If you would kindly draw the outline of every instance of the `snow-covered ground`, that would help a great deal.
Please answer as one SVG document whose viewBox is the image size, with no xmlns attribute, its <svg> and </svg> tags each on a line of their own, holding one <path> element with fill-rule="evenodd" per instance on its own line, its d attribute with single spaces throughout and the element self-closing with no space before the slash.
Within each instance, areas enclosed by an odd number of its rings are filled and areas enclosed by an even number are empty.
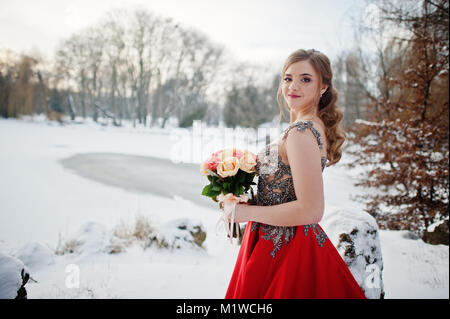
<svg viewBox="0 0 450 319">
<path fill-rule="evenodd" d="M 27 265 L 35 282 L 31 281 L 26 285 L 29 298 L 223 298 L 234 266 L 239 247 L 230 245 L 223 233 L 216 235 L 216 225 L 219 209 L 210 205 L 202 205 L 178 194 L 170 198 L 110 185 L 84 177 L 63 166 L 61 160 L 78 154 L 109 153 L 144 156 L 172 160 L 190 148 L 195 149 L 196 143 L 174 138 L 175 129 L 168 128 L 164 130 L 127 126 L 119 128 L 92 123 L 60 125 L 56 123 L 48 123 L 39 116 L 34 119 L 12 120 L 0 119 L 0 251 L 19 258 Z M 380 231 L 384 266 L 383 275 L 386 298 L 449 298 L 449 246 L 427 244 L 420 240 L 409 239 L 405 231 Z M 122 223 L 132 224 L 138 216 L 145 216 L 156 229 L 175 219 L 186 218 L 201 221 L 207 233 L 204 249 L 186 248 L 172 251 L 153 247 L 144 249 L 136 243 L 120 254 L 107 254 L 89 248 L 74 254 L 57 255 L 53 253 L 57 246 L 88 226 L 107 232 Z M 324 170 L 326 211 L 348 206 L 362 210 L 362 205 L 349 200 L 349 196 L 362 192 L 352 185 L 359 170 L 349 170 L 340 163 Z M 207 150 L 200 153 L 196 150 L 191 161 L 198 164 Z M 87 232 L 88 239 L 95 243 L 100 238 L 93 232 Z M 223 147 L 208 139 L 211 152 Z M 342 163 L 348 160 L 344 153 Z"/>
</svg>

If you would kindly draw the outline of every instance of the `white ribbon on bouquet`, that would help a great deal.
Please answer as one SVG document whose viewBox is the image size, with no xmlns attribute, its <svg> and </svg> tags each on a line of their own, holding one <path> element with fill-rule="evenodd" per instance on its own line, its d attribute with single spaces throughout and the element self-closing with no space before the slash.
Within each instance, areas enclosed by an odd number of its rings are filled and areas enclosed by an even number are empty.
<svg viewBox="0 0 450 319">
<path fill-rule="evenodd" d="M 234 196 L 233 192 L 225 195 L 221 193 L 217 197 L 217 201 L 218 199 L 220 205 L 223 205 L 222 213 L 216 225 L 216 234 L 218 227 L 222 224 L 225 228 L 230 239 L 230 243 L 233 244 L 233 233 L 235 224 L 236 224 L 237 241 L 239 242 L 239 223 L 235 223 L 235 209 L 237 203 L 242 202 L 247 202 L 250 198 L 245 194 L 243 194 L 238 197 Z M 227 216 L 231 217 L 230 223 Z"/>
</svg>

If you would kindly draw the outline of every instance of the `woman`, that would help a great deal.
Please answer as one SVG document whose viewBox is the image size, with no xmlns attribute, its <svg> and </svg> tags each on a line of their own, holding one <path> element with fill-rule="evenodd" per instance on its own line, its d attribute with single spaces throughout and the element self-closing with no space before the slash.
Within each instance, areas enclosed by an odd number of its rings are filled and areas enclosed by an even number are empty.
<svg viewBox="0 0 450 319">
<path fill-rule="evenodd" d="M 324 213 L 324 200 L 322 172 L 326 165 L 330 166 L 338 162 L 342 156 L 341 147 L 345 138 L 345 133 L 339 125 L 343 116 L 336 103 L 338 93 L 332 86 L 332 75 L 329 59 L 323 54 L 314 50 L 298 50 L 289 56 L 283 68 L 278 93 L 280 105 L 280 118 L 283 104 L 291 113 L 291 124 L 283 133 L 276 143 L 268 145 L 258 153 L 256 169 L 258 174 L 257 205 L 238 204 L 235 208 L 235 221 L 240 222 L 248 222 L 244 235 L 234 270 L 225 298 L 365 298 L 364 294 L 343 260 L 323 230 L 318 224 Z"/>
</svg>

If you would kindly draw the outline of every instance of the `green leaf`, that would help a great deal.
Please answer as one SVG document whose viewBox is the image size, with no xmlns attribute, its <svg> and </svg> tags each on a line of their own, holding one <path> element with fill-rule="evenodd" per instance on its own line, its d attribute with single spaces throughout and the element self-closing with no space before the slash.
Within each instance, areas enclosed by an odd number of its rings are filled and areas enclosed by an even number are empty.
<svg viewBox="0 0 450 319">
<path fill-rule="evenodd" d="M 202 195 L 209 196 L 209 193 L 211 188 L 211 184 L 209 184 L 205 186 L 202 191 Z"/>
<path fill-rule="evenodd" d="M 220 194 L 221 193 L 220 189 L 219 191 L 211 191 L 210 193 L 212 198 L 213 196 L 214 198 Z"/>
<path fill-rule="evenodd" d="M 220 192 L 221 191 L 221 187 L 217 185 L 213 186 L 211 189 L 214 191 L 219 191 Z"/>
<path fill-rule="evenodd" d="M 235 196 L 239 196 L 239 187 L 236 183 L 233 188 L 233 193 Z"/>
</svg>

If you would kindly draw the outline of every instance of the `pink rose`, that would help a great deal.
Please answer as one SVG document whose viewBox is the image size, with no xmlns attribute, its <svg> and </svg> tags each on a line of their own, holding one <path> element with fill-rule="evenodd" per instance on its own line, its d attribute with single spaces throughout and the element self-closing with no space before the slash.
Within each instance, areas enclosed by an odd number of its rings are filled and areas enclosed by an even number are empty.
<svg viewBox="0 0 450 319">
<path fill-rule="evenodd" d="M 220 162 L 220 159 L 217 157 L 213 155 L 212 157 L 202 163 L 200 167 L 200 171 L 201 171 L 203 175 L 209 175 L 207 171 L 205 170 L 216 171 L 218 163 Z"/>
<path fill-rule="evenodd" d="M 219 157 L 213 155 L 211 158 L 206 161 L 206 167 L 211 170 L 214 171 L 217 169 L 217 166 L 220 161 Z"/>
</svg>

